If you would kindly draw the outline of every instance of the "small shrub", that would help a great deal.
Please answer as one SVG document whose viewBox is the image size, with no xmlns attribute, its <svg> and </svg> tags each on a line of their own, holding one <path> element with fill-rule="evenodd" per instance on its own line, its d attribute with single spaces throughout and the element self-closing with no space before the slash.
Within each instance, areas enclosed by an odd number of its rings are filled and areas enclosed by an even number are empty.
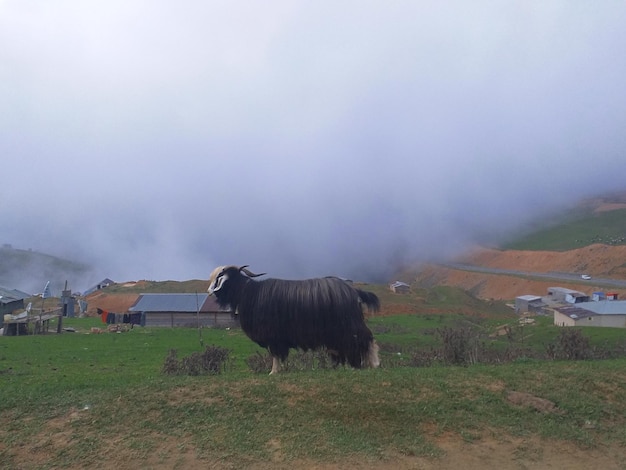
<svg viewBox="0 0 626 470">
<path fill-rule="evenodd" d="M 246 363 L 252 372 L 257 373 L 267 373 L 271 370 L 272 366 L 272 356 L 268 353 L 262 354 L 258 351 L 255 355 L 250 356 L 246 359 Z"/>
<path fill-rule="evenodd" d="M 565 328 L 561 330 L 556 342 L 548 344 L 547 349 L 547 356 L 552 359 L 567 360 L 578 360 L 589 359 L 594 356 L 589 339 L 583 335 L 581 330 L 569 328 Z"/>
<path fill-rule="evenodd" d="M 173 349 L 170 349 L 166 357 L 162 368 L 162 372 L 167 375 L 174 375 L 178 374 L 179 368 L 179 364 L 177 356 L 177 350 Z"/>
<path fill-rule="evenodd" d="M 417 350 L 412 353 L 410 359 L 409 365 L 412 367 L 429 367 L 433 365 L 436 361 L 441 361 L 441 352 L 433 348 L 428 349 L 430 350 Z"/>
<path fill-rule="evenodd" d="M 445 327 L 438 329 L 438 333 L 441 338 L 443 343 L 442 352 L 442 358 L 446 364 L 461 365 L 469 365 L 478 362 L 478 350 L 479 346 L 478 337 L 478 333 L 472 327 L 463 327 L 455 328 Z"/>
<path fill-rule="evenodd" d="M 493 347 L 489 347 L 484 344 L 482 344 L 479 350 L 479 361 L 477 362 L 488 364 L 502 364 L 534 359 L 540 359 L 541 355 L 529 348 L 519 347 L 514 345 L 510 345 L 504 349 L 497 349 Z"/>
<path fill-rule="evenodd" d="M 177 357 L 177 351 L 173 349 L 168 352 L 162 370 L 166 375 L 186 375 L 195 376 L 205 374 L 219 374 L 225 370 L 229 355 L 229 350 L 216 346 L 207 346 L 203 353 L 195 352 L 179 361 Z"/>
</svg>

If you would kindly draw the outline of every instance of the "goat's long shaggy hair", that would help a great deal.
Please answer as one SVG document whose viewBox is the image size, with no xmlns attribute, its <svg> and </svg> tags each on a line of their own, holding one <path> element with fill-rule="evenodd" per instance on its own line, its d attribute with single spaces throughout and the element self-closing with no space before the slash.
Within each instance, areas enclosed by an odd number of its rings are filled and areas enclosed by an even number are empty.
<svg viewBox="0 0 626 470">
<path fill-rule="evenodd" d="M 254 341 L 264 348 L 268 348 L 271 354 L 283 361 L 287 358 L 290 348 L 299 348 L 306 351 L 326 347 L 336 363 L 347 363 L 356 368 L 368 365 L 374 367 L 378 366 L 377 347 L 370 329 L 365 325 L 362 304 L 366 304 L 371 311 L 379 310 L 379 299 L 375 294 L 355 288 L 341 279 L 332 277 L 297 281 L 274 279 L 255 281 L 246 276 L 236 266 L 229 266 L 212 275 L 210 292 L 219 282 L 219 287 L 213 292 L 221 306 L 230 306 L 232 310 L 237 312 L 242 329 Z M 219 276 L 228 276 L 220 283 Z"/>
</svg>

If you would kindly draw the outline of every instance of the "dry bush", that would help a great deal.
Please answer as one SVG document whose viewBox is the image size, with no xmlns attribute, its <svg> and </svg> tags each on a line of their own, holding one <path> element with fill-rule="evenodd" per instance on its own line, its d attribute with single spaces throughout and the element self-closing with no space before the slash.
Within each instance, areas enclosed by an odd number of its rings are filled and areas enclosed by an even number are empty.
<svg viewBox="0 0 626 470">
<path fill-rule="evenodd" d="M 591 348 L 589 339 L 583 335 L 581 330 L 568 328 L 561 330 L 556 342 L 548 344 L 547 349 L 547 355 L 550 359 L 565 360 L 579 360 L 592 358 L 594 355 L 593 349 Z"/>
<path fill-rule="evenodd" d="M 261 354 L 259 351 L 255 354 L 250 356 L 246 359 L 246 363 L 252 372 L 256 373 L 267 373 L 272 367 L 272 358 L 269 353 Z"/>
<path fill-rule="evenodd" d="M 162 368 L 163 373 L 170 375 L 187 375 L 194 376 L 206 374 L 215 375 L 225 371 L 229 356 L 229 350 L 216 346 L 207 346 L 203 352 L 193 352 L 190 356 L 184 357 L 179 361 L 177 357 L 177 352 L 174 348 L 168 352 Z"/>
<path fill-rule="evenodd" d="M 478 362 L 479 338 L 479 334 L 474 328 L 468 327 L 461 327 L 455 328 L 445 327 L 438 329 L 438 333 L 443 342 L 442 351 L 442 359 L 446 364 L 459 365 L 469 365 Z"/>
<path fill-rule="evenodd" d="M 166 357 L 162 368 L 162 372 L 167 375 L 174 375 L 178 374 L 179 368 L 179 362 L 177 356 L 177 350 L 173 349 L 170 349 Z"/>
<path fill-rule="evenodd" d="M 427 367 L 431 366 L 436 363 L 441 361 L 441 350 L 436 349 L 431 347 L 430 349 L 426 350 L 416 350 L 411 354 L 410 359 L 409 365 L 412 367 Z"/>
</svg>

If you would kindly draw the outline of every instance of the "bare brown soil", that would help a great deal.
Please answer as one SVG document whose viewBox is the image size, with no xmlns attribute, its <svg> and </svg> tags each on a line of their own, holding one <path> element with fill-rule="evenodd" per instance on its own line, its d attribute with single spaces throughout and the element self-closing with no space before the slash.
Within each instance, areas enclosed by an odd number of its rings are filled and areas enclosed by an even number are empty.
<svg viewBox="0 0 626 470">
<path fill-rule="evenodd" d="M 208 280 L 168 281 L 157 282 L 153 281 L 140 280 L 138 281 L 129 281 L 117 284 L 114 288 L 106 288 L 94 292 L 85 297 L 88 303 L 87 316 L 96 316 L 98 308 L 106 311 L 118 313 L 125 313 L 135 302 L 141 293 L 146 292 L 169 292 L 174 293 L 185 292 L 189 293 L 198 292 L 206 292 L 208 285 Z"/>
<path fill-rule="evenodd" d="M 577 249 L 563 252 L 549 251 L 535 251 L 499 250 L 484 248 L 477 248 L 457 261 L 464 263 L 491 268 L 543 273 L 556 272 L 587 274 L 593 276 L 591 281 L 571 283 L 557 282 L 558 286 L 590 293 L 597 290 L 605 290 L 593 282 L 594 277 L 618 279 L 622 280 L 626 279 L 626 246 L 612 246 L 596 244 Z M 442 285 L 457 286 L 472 292 L 479 297 L 489 299 L 512 299 L 520 295 L 544 295 L 549 287 L 555 286 L 555 281 L 539 281 L 513 276 L 507 276 L 468 272 L 435 266 L 427 266 L 414 276 L 417 282 L 423 286 Z M 626 208 L 626 191 L 611 194 L 582 201 L 580 205 L 591 209 L 595 212 L 603 212 Z M 619 294 L 620 298 L 626 298 L 626 291 L 619 289 L 610 289 Z"/>
<path fill-rule="evenodd" d="M 106 311 L 118 313 L 125 313 L 135 302 L 140 294 L 134 293 L 110 293 L 105 290 L 101 290 L 89 295 L 86 299 L 88 303 L 87 316 L 96 316 L 98 307 L 99 308 Z"/>
<path fill-rule="evenodd" d="M 524 437 L 505 435 L 498 431 L 485 429 L 479 435 L 463 436 L 448 432 L 440 432 L 435 424 L 425 426 L 420 430 L 438 450 L 438 455 L 424 457 L 404 454 L 390 451 L 378 459 L 349 455 L 339 461 L 323 462 L 304 459 L 288 460 L 282 450 L 283 443 L 275 439 L 269 440 L 267 444 L 272 451 L 271 457 L 266 461 L 245 462 L 214 459 L 202 457 L 197 453 L 191 438 L 185 436 L 173 437 L 147 434 L 146 439 L 153 442 L 158 440 L 158 452 L 147 452 L 129 448 L 123 435 L 111 436 L 107 441 L 108 450 L 94 468 L 123 470 L 141 468 L 148 468 L 156 470 L 175 469 L 204 469 L 209 468 L 219 470 L 242 468 L 257 470 L 288 470 L 295 468 L 322 470 L 358 470 L 362 469 L 403 470 L 427 470 L 463 468 L 467 470 L 482 470 L 488 468 L 507 470 L 542 469 L 579 469 L 600 468 L 608 470 L 624 469 L 626 464 L 626 451 L 617 445 L 601 446 L 589 450 L 555 438 Z M 89 419 L 89 411 L 74 409 L 65 416 L 50 419 L 30 441 L 10 450 L 22 470 L 46 467 L 48 452 L 57 453 L 71 444 L 73 425 Z M 510 401 L 516 406 L 529 406 L 542 413 L 559 413 L 558 409 L 551 403 L 528 394 L 512 392 L 514 396 Z M 70 469 L 85 468 L 80 464 L 64 466 Z M 0 442 L 0 451 L 5 447 Z"/>
<path fill-rule="evenodd" d="M 499 275 L 465 271 L 438 266 L 425 266 L 416 275 L 416 281 L 421 285 L 443 285 L 456 286 L 472 292 L 479 297 L 489 299 L 512 299 L 522 294 L 544 295 L 548 288 L 556 285 L 589 293 L 598 290 L 607 290 L 593 282 L 596 277 L 626 280 L 626 246 L 611 246 L 596 244 L 582 248 L 563 252 L 547 251 L 536 251 L 498 250 L 479 247 L 457 261 L 478 266 L 538 273 L 561 272 L 587 274 L 592 275 L 592 280 L 583 282 L 564 282 L 536 280 L 515 276 Z M 619 294 L 619 298 L 626 298 L 626 291 L 621 289 L 610 289 Z"/>
<path fill-rule="evenodd" d="M 475 250 L 460 260 L 467 263 L 495 268 L 512 269 L 533 272 L 563 272 L 584 273 L 604 277 L 610 277 L 626 279 L 626 245 L 614 246 L 594 244 L 581 248 L 562 252 L 552 251 L 531 251 L 480 249 Z"/>
<path fill-rule="evenodd" d="M 399 470 L 433 470 L 462 468 L 468 470 L 500 469 L 505 470 L 554 469 L 586 470 L 590 468 L 601 468 L 607 470 L 624 470 L 624 452 L 621 448 L 606 447 L 590 450 L 581 449 L 569 443 L 552 439 L 523 438 L 490 434 L 469 441 L 451 433 L 435 436 L 433 440 L 442 453 L 439 457 L 419 457 L 400 454 L 390 454 L 379 460 L 371 460 L 353 456 L 334 462 L 320 462 L 309 460 L 284 460 L 280 442 L 268 442 L 268 447 L 276 449 L 271 460 L 260 462 L 248 462 L 243 467 L 252 470 L 291 470 L 295 468 L 314 470 L 360 470 L 364 469 Z M 181 450 L 181 441 L 165 440 L 159 453 L 151 455 L 146 459 L 138 460 L 119 455 L 107 460 L 100 468 L 109 469 L 129 470 L 139 468 L 148 468 L 156 470 L 175 469 L 185 469 L 198 470 L 203 469 L 228 470 L 242 467 L 237 464 L 217 460 L 209 461 L 198 458 L 193 449 L 183 444 L 185 450 Z"/>
</svg>

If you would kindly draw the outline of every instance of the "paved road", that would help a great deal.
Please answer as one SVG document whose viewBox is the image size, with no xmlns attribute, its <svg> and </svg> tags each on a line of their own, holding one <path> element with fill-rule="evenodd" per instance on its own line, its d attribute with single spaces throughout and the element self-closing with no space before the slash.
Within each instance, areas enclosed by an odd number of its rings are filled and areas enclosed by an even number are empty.
<svg viewBox="0 0 626 470">
<path fill-rule="evenodd" d="M 549 272 L 545 273 L 533 272 L 528 272 L 515 270 L 492 268 L 459 263 L 438 263 L 438 265 L 455 269 L 474 272 L 480 272 L 492 274 L 499 274 L 530 278 L 538 278 L 561 281 L 575 282 L 592 286 L 603 287 L 609 287 L 626 288 L 626 281 L 604 278 L 593 278 L 589 280 L 585 280 L 581 279 L 580 274 L 560 272 Z"/>
</svg>

